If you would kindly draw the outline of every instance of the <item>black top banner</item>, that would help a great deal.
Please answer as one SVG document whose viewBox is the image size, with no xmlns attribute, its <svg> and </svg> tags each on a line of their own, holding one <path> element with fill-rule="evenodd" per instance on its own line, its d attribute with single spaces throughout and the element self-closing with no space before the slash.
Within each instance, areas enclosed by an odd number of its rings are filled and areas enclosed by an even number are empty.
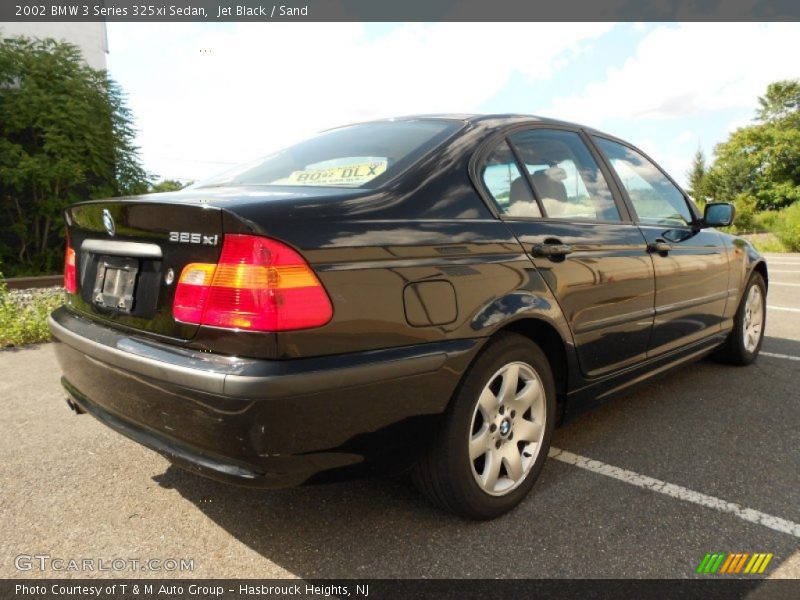
<svg viewBox="0 0 800 600">
<path fill-rule="evenodd" d="M 0 21 L 39 21 L 218 22 L 247 21 L 255 22 L 286 21 L 335 22 L 458 22 L 651 21 L 798 21 L 800 16 L 800 2 L 793 0 L 307 0 L 277 3 L 261 0 L 1 0 L 0 5 Z"/>
</svg>

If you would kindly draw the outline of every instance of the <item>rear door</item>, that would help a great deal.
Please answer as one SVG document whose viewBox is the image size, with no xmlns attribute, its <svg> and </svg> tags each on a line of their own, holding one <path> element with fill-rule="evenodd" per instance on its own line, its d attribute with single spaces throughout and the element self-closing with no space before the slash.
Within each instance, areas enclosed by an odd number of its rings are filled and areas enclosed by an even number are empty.
<svg viewBox="0 0 800 600">
<path fill-rule="evenodd" d="M 595 136 L 594 141 L 611 166 L 627 199 L 631 211 L 646 240 L 655 267 L 656 283 L 655 322 L 647 356 L 656 356 L 720 331 L 728 295 L 729 261 L 722 237 L 716 230 L 692 227 L 696 217 L 685 195 L 657 165 L 635 149 L 616 140 Z"/>
<path fill-rule="evenodd" d="M 601 375 L 644 359 L 653 322 L 654 284 L 653 268 L 642 233 L 631 221 L 624 206 L 612 193 L 608 176 L 578 130 L 546 126 L 514 131 L 498 142 L 484 160 L 480 173 L 485 186 L 497 203 L 500 215 L 517 237 L 556 297 L 572 329 L 582 371 L 589 377 Z"/>
<path fill-rule="evenodd" d="M 77 294 L 69 296 L 68 303 L 75 309 L 93 319 L 162 336 L 186 340 L 194 336 L 199 326 L 175 321 L 172 316 L 172 306 L 177 280 L 184 266 L 190 263 L 215 263 L 220 255 L 222 240 L 222 211 L 209 206 L 131 199 L 116 201 L 100 201 L 75 205 L 67 210 L 66 215 L 70 245 L 76 252 L 77 277 L 78 285 Z"/>
</svg>

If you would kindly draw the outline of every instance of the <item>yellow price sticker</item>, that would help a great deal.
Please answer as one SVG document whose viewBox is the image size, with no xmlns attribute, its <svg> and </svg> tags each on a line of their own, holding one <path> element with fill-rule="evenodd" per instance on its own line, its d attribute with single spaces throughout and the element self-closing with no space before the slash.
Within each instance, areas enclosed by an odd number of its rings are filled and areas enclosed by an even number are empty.
<svg viewBox="0 0 800 600">
<path fill-rule="evenodd" d="M 388 161 L 384 161 L 342 165 L 317 169 L 307 169 L 294 171 L 287 177 L 273 182 L 273 184 L 331 186 L 340 185 L 360 185 L 377 177 L 386 171 Z"/>
</svg>

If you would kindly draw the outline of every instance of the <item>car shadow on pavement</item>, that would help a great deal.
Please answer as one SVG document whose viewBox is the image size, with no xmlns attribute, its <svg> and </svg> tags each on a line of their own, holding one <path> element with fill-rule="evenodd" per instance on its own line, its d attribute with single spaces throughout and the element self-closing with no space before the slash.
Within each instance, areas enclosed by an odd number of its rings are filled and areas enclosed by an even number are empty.
<svg viewBox="0 0 800 600">
<path fill-rule="evenodd" d="M 441 577 L 486 576 L 489 572 L 481 570 L 481 565 L 487 565 L 481 552 L 476 555 L 476 546 L 489 553 L 485 542 L 488 535 L 498 535 L 498 530 L 518 530 L 537 495 L 544 493 L 558 478 L 552 466 L 546 465 L 534 491 L 519 508 L 501 521 L 481 523 L 464 520 L 438 510 L 416 491 L 409 477 L 374 478 L 280 490 L 263 490 L 235 487 L 202 478 L 172 465 L 153 479 L 162 487 L 174 489 L 197 506 L 208 518 L 238 540 L 282 568 L 301 578 L 370 577 Z M 516 568 L 530 568 L 530 559 L 518 556 Z M 449 556 L 443 557 L 440 550 L 431 547 L 445 545 Z M 459 539 L 459 544 L 447 543 Z"/>
</svg>

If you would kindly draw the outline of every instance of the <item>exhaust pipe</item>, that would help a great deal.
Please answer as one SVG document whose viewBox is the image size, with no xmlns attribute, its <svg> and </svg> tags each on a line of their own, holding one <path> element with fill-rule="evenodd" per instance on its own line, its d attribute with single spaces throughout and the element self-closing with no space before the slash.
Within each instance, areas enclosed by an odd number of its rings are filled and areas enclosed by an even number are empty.
<svg viewBox="0 0 800 600">
<path fill-rule="evenodd" d="M 70 410 L 74 412 L 77 415 L 85 414 L 87 412 L 80 407 L 78 403 L 73 399 L 73 392 L 71 391 L 71 387 L 67 382 L 66 378 L 62 376 L 61 379 L 61 383 L 67 395 L 65 398 L 67 404 Z"/>
<path fill-rule="evenodd" d="M 86 411 L 81 408 L 78 404 L 74 402 L 71 398 L 67 397 L 66 402 L 70 410 L 72 411 L 77 415 L 85 414 Z"/>
</svg>

